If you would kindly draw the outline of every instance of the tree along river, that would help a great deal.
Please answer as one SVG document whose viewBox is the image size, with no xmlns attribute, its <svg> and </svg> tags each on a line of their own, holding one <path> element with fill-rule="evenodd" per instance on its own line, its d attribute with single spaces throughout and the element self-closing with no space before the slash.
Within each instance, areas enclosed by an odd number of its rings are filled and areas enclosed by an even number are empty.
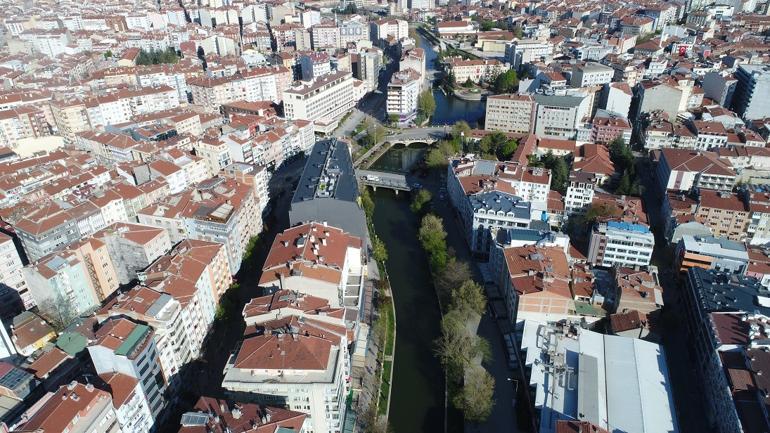
<svg viewBox="0 0 770 433">
<path fill-rule="evenodd" d="M 396 433 L 444 433 L 444 375 L 442 367 L 434 352 L 434 342 L 440 334 L 441 315 L 426 257 L 418 240 L 419 217 L 410 211 L 410 194 L 402 192 L 397 196 L 392 190 L 380 189 L 374 193 L 375 209 L 373 223 L 377 234 L 386 245 L 388 251 L 387 270 L 390 278 L 397 321 L 397 330 L 389 420 Z M 425 153 L 425 146 L 389 149 L 372 167 L 383 170 L 406 172 Z M 462 432 L 462 421 L 455 410 L 449 410 L 448 432 Z"/>
</svg>

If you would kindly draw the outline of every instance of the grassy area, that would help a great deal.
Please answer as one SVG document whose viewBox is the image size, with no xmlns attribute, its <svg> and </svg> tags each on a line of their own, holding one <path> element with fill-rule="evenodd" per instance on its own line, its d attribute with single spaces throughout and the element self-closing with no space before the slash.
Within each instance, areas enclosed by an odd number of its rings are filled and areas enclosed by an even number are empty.
<svg viewBox="0 0 770 433">
<path fill-rule="evenodd" d="M 387 412 L 388 406 L 388 400 L 390 392 L 390 378 L 392 367 L 392 361 L 385 361 L 383 364 L 382 382 L 380 388 L 379 402 L 378 409 L 378 414 L 383 415 Z"/>
<path fill-rule="evenodd" d="M 385 356 L 392 356 L 394 351 L 395 339 L 395 321 L 392 303 L 392 301 L 389 306 L 385 310 L 385 315 L 387 319 L 386 336 L 385 346 L 384 350 Z"/>
</svg>

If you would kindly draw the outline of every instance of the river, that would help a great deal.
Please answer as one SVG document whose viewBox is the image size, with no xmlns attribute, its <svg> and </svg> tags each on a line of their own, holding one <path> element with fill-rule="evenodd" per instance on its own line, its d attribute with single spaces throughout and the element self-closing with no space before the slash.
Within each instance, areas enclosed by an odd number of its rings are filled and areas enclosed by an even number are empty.
<svg viewBox="0 0 770 433">
<path fill-rule="evenodd" d="M 374 194 L 375 207 L 374 224 L 376 232 L 386 245 L 388 252 L 387 268 L 389 273 L 397 320 L 397 328 L 389 422 L 396 433 L 444 433 L 444 380 L 442 366 L 433 351 L 433 342 L 440 334 L 440 313 L 425 255 L 417 239 L 419 220 L 409 209 L 409 194 L 400 193 L 397 197 L 392 190 L 380 189 Z"/>
<path fill-rule="evenodd" d="M 433 92 L 434 98 L 436 102 L 436 109 L 430 123 L 433 125 L 438 125 L 453 124 L 460 120 L 464 120 L 469 123 L 471 127 L 479 127 L 479 120 L 485 115 L 485 103 L 482 101 L 466 101 L 453 96 L 446 95 L 440 88 L 434 87 Z M 431 43 L 423 35 L 418 32 L 416 42 L 417 46 L 424 50 L 426 58 L 426 68 L 429 70 L 435 70 L 434 62 L 437 57 L 437 53 Z"/>
</svg>

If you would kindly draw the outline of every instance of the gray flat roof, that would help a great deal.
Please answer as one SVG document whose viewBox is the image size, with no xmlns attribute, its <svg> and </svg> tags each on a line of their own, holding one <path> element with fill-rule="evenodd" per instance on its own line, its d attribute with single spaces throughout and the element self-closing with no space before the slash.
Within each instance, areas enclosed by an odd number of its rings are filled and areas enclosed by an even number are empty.
<svg viewBox="0 0 770 433">
<path fill-rule="evenodd" d="M 294 195 L 292 201 L 294 203 L 316 199 L 328 198 L 353 202 L 357 200 L 358 194 L 358 188 L 349 149 L 346 142 L 334 139 L 317 141 L 308 157 L 301 177 Z"/>
<path fill-rule="evenodd" d="M 571 108 L 578 107 L 582 102 L 584 98 L 583 97 L 571 96 L 543 95 L 538 94 L 533 97 L 537 103 L 541 105 L 551 106 L 566 107 Z"/>
</svg>

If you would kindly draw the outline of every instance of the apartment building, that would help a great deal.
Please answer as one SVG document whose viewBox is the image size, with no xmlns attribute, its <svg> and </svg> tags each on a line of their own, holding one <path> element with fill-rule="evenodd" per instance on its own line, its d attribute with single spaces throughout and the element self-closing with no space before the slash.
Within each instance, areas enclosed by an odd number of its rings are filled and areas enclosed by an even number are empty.
<svg viewBox="0 0 770 433">
<path fill-rule="evenodd" d="M 354 80 L 350 72 L 338 71 L 318 78 L 308 83 L 293 86 L 284 92 L 284 109 L 287 120 L 307 120 L 313 122 L 317 133 L 327 133 L 335 129 L 339 121 L 356 103 L 354 87 Z"/>
<path fill-rule="evenodd" d="M 749 256 L 745 245 L 728 239 L 711 236 L 696 236 L 685 234 L 678 242 L 675 253 L 676 266 L 680 272 L 686 273 L 691 267 L 697 267 L 709 270 L 713 269 L 722 272 L 733 273 L 744 275 L 749 267 Z"/>
<path fill-rule="evenodd" d="M 538 94 L 533 97 L 537 105 L 535 125 L 535 133 L 540 137 L 551 137 L 567 139 L 576 139 L 577 131 L 585 118 L 590 115 L 590 98 L 578 96 L 566 96 L 544 95 Z"/>
<path fill-rule="evenodd" d="M 535 124 L 536 106 L 532 95 L 506 94 L 504 95 L 491 95 L 487 97 L 486 105 L 485 128 L 487 130 L 527 134 L 533 132 Z"/>
<path fill-rule="evenodd" d="M 0 232 L 0 285 L 4 285 L 11 289 L 16 293 L 22 302 L 25 309 L 29 309 L 35 305 L 33 298 L 23 274 L 23 265 L 18 250 L 12 237 Z"/>
<path fill-rule="evenodd" d="M 88 313 L 99 305 L 100 298 L 90 273 L 89 265 L 73 251 L 63 250 L 46 256 L 23 269 L 24 277 L 28 284 L 31 296 L 40 310 L 54 317 L 61 317 L 63 321 L 68 321 L 78 315 Z"/>
<path fill-rule="evenodd" d="M 245 433 L 258 433 L 264 431 L 276 432 L 280 433 L 287 432 L 305 433 L 312 431 L 309 418 L 304 413 L 271 406 L 265 406 L 252 403 L 236 402 L 204 396 L 199 398 L 192 410 L 183 414 L 180 422 L 181 426 L 178 433 L 197 433 L 203 426 L 209 433 L 225 433 L 229 430 Z"/>
<path fill-rule="evenodd" d="M 622 314 L 636 311 L 644 317 L 662 308 L 664 304 L 663 297 L 663 289 L 659 282 L 657 268 L 651 267 L 644 269 L 619 266 L 615 266 L 611 270 L 612 285 L 610 293 L 604 294 L 601 307 L 612 314 Z"/>
<path fill-rule="evenodd" d="M 370 41 L 370 28 L 368 23 L 362 20 L 353 18 L 353 19 L 343 21 L 338 24 L 340 34 L 339 41 L 340 47 L 344 48 L 348 46 L 348 44 L 354 43 L 357 45 L 362 41 Z"/>
<path fill-rule="evenodd" d="M 490 161 L 463 158 L 451 161 L 448 168 L 447 188 L 450 201 L 460 215 L 469 242 L 475 252 L 488 253 L 492 235 L 497 229 L 513 227 L 528 228 L 532 220 L 545 220 L 544 215 L 548 210 L 548 196 L 551 174 L 548 169 L 525 167 L 513 162 L 501 163 Z"/>
<path fill-rule="evenodd" d="M 99 376 L 104 383 L 106 390 L 110 393 L 118 424 L 122 433 L 145 433 L 153 430 L 155 425 L 155 421 L 150 410 L 148 399 L 137 379 L 128 375 L 120 373 L 104 373 Z"/>
<path fill-rule="evenodd" d="M 137 271 L 144 269 L 151 263 L 171 249 L 169 233 L 161 228 L 129 223 L 116 223 L 94 234 L 94 238 L 98 239 L 106 245 L 115 268 L 119 284 L 127 284 L 137 278 Z"/>
<path fill-rule="evenodd" d="M 660 150 L 656 171 L 659 183 L 662 190 L 688 191 L 694 187 L 706 190 L 731 191 L 736 181 L 736 173 L 728 160 L 720 158 L 718 154 L 706 151 L 698 151 L 683 149 L 664 148 Z"/>
<path fill-rule="evenodd" d="M 201 347 L 194 343 L 200 343 L 187 335 L 191 332 L 190 324 L 186 322 L 182 304 L 174 297 L 167 293 L 162 293 L 143 286 L 136 286 L 130 290 L 119 295 L 103 305 L 95 314 L 98 321 L 103 322 L 111 318 L 126 317 L 138 323 L 144 323 L 150 326 L 154 331 L 153 338 L 158 351 L 158 356 L 161 368 L 169 383 L 169 388 L 176 389 L 181 379 L 178 374 L 182 367 L 200 354 Z"/>
<path fill-rule="evenodd" d="M 65 143 L 72 144 L 75 140 L 75 134 L 90 130 L 91 127 L 85 105 L 82 101 L 71 99 L 73 100 L 56 100 L 50 102 L 51 113 L 55 123 L 57 132 L 64 137 Z"/>
<path fill-rule="evenodd" d="M 627 119 L 630 115 L 631 104 L 633 99 L 633 92 L 628 83 L 622 82 L 612 82 L 603 86 L 600 101 L 600 107 L 611 113 L 616 113 Z"/>
<path fill-rule="evenodd" d="M 513 69 L 519 70 L 522 65 L 540 62 L 550 62 L 553 56 L 554 48 L 553 44 L 547 41 L 528 39 L 522 39 L 506 44 L 505 53 L 505 61 L 510 64 Z"/>
<path fill-rule="evenodd" d="M 278 104 L 284 97 L 283 92 L 287 89 L 291 81 L 291 71 L 283 66 L 255 68 L 229 76 L 200 78 L 190 78 L 187 83 L 194 103 L 203 107 L 209 112 L 218 113 L 221 105 L 237 101 L 272 101 Z"/>
<path fill-rule="evenodd" d="M 166 379 L 162 372 L 154 336 L 154 331 L 148 326 L 126 318 L 111 318 L 101 324 L 100 328 L 96 332 L 96 341 L 90 344 L 87 349 L 97 374 L 121 373 L 137 380 L 149 403 L 150 410 L 154 419 L 158 416 L 165 404 Z"/>
<path fill-rule="evenodd" d="M 588 62 L 584 64 L 573 66 L 570 85 L 577 88 L 594 86 L 608 84 L 612 81 L 614 74 L 614 69 L 608 66 L 594 62 Z"/>
<path fill-rule="evenodd" d="M 572 171 L 569 178 L 569 182 L 564 199 L 565 211 L 569 214 L 576 213 L 580 214 L 584 213 L 593 201 L 595 189 L 601 182 L 601 177 L 593 173 L 578 171 Z"/>
<path fill-rule="evenodd" d="M 307 52 L 299 55 L 299 60 L 298 58 L 301 74 L 301 78 L 306 81 L 311 81 L 324 75 L 331 73 L 331 60 L 329 54 L 322 52 Z"/>
<path fill-rule="evenodd" d="M 654 236 L 648 226 L 638 223 L 632 223 L 616 221 L 598 222 L 594 227 L 591 233 L 588 255 L 588 261 L 595 266 L 611 267 L 617 265 L 631 267 L 649 265 L 655 243 Z"/>
<path fill-rule="evenodd" d="M 357 308 L 361 299 L 363 288 L 364 264 L 363 256 L 364 252 L 362 239 L 352 235 L 338 228 L 320 223 L 307 223 L 286 230 L 276 236 L 263 267 L 259 285 L 272 291 L 281 289 L 295 291 L 327 300 L 332 307 L 348 307 Z"/>
<path fill-rule="evenodd" d="M 45 433 L 63 432 L 78 433 L 119 433 L 123 432 L 117 418 L 110 393 L 96 388 L 91 384 L 86 385 L 76 382 L 72 382 L 45 396 L 26 412 L 23 417 L 26 421 L 19 426 L 19 432 L 30 431 Z"/>
<path fill-rule="evenodd" d="M 765 65 L 740 64 L 733 75 L 737 81 L 734 95 L 733 96 L 733 108 L 737 114 L 745 119 L 750 120 L 765 118 L 770 116 L 770 101 L 765 97 L 770 91 L 770 69 Z"/>
<path fill-rule="evenodd" d="M 368 91 L 372 91 L 376 89 L 378 85 L 379 74 L 383 65 L 383 54 L 381 50 L 377 48 L 360 50 L 357 56 L 358 61 L 353 63 L 353 71 L 355 78 L 363 81 Z"/>
<path fill-rule="evenodd" d="M 763 380 L 760 366 L 770 362 L 766 352 L 757 346 L 766 346 L 767 340 L 763 330 L 767 326 L 770 308 L 757 303 L 757 299 L 764 299 L 770 294 L 756 279 L 742 276 L 694 267 L 687 272 L 681 298 L 681 318 L 693 347 L 692 366 L 696 374 L 695 383 L 705 403 L 704 414 L 709 431 L 724 433 L 739 431 L 760 431 L 770 426 L 767 416 L 763 410 L 764 397 L 751 392 L 744 393 L 740 391 L 747 384 L 753 385 L 758 380 Z M 757 426 L 756 430 L 749 426 Z"/>
<path fill-rule="evenodd" d="M 416 118 L 418 106 L 418 100 L 422 87 L 422 83 L 423 77 L 414 69 L 408 68 L 393 73 L 387 87 L 386 113 L 390 116 L 397 116 L 399 124 L 407 124 Z"/>
<path fill-rule="evenodd" d="M 35 138 L 50 135 L 51 131 L 46 118 L 44 111 L 30 106 L 21 106 L 8 110 L 0 111 L 0 145 L 8 147 L 13 150 L 17 149 L 21 140 Z"/>
<path fill-rule="evenodd" d="M 262 228 L 261 209 L 254 186 L 247 185 L 224 177 L 215 177 L 198 184 L 192 189 L 186 190 L 179 194 L 168 196 L 159 202 L 139 211 L 138 218 L 140 224 L 164 228 L 168 231 L 171 242 L 175 243 L 187 238 L 222 243 L 226 248 L 230 269 L 234 275 L 240 269 L 241 261 L 250 239 L 258 234 Z"/>
<path fill-rule="evenodd" d="M 196 349 L 192 352 L 196 357 L 214 320 L 217 304 L 222 295 L 232 283 L 232 279 L 226 258 L 225 249 L 220 243 L 186 240 L 177 245 L 169 254 L 160 258 L 138 276 L 140 283 L 157 291 L 169 294 L 182 305 L 182 315 L 190 346 Z"/>
<path fill-rule="evenodd" d="M 453 75 L 457 84 L 461 85 L 469 81 L 477 84 L 482 81 L 486 82 L 490 82 L 496 77 L 509 69 L 508 65 L 498 60 L 491 59 L 475 60 L 465 60 L 459 57 L 447 58 L 446 60 L 448 67 L 448 73 Z"/>
<path fill-rule="evenodd" d="M 397 41 L 408 37 L 408 21 L 397 19 L 382 19 L 382 20 L 370 22 L 370 35 L 373 41 L 384 41 L 391 38 Z"/>
<path fill-rule="evenodd" d="M 602 144 L 608 145 L 617 138 L 622 138 L 625 143 L 630 143 L 632 134 L 632 127 L 626 118 L 604 110 L 598 110 L 591 123 L 591 132 L 590 137 L 592 142 Z"/>
<path fill-rule="evenodd" d="M 343 323 L 346 309 L 342 307 L 332 307 L 327 299 L 287 289 L 280 289 L 271 294 L 251 299 L 243 308 L 242 314 L 247 326 L 256 325 L 273 320 L 277 317 L 294 316 L 301 318 L 309 318 L 313 320 L 335 324 Z"/>
<path fill-rule="evenodd" d="M 736 194 L 728 192 L 702 189 L 700 193 L 700 200 L 695 215 L 695 220 L 710 229 L 715 236 L 741 242 L 748 238 L 748 229 L 751 223 L 751 213 L 743 200 Z"/>
<path fill-rule="evenodd" d="M 350 385 L 346 379 L 351 372 L 346 327 L 306 319 L 301 321 L 291 316 L 247 328 L 237 354 L 231 357 L 225 367 L 225 374 L 222 386 L 236 399 L 242 398 L 262 404 L 283 406 L 290 410 L 307 414 L 311 430 L 315 433 L 332 433 L 341 431 L 346 409 L 345 401 Z M 299 355 L 303 353 L 314 353 L 312 357 Z"/>
<path fill-rule="evenodd" d="M 340 38 L 341 40 L 340 29 L 334 24 L 328 23 L 320 23 L 322 24 L 317 24 L 310 27 L 311 41 L 313 50 L 335 49 L 340 48 Z"/>
<path fill-rule="evenodd" d="M 557 320 L 576 315 L 574 299 L 570 287 L 570 270 L 564 249 L 557 246 L 528 245 L 516 247 L 506 247 L 497 243 L 490 254 L 491 269 L 495 269 L 495 279 L 501 291 L 510 320 L 513 324 L 524 319 Z"/>
</svg>

